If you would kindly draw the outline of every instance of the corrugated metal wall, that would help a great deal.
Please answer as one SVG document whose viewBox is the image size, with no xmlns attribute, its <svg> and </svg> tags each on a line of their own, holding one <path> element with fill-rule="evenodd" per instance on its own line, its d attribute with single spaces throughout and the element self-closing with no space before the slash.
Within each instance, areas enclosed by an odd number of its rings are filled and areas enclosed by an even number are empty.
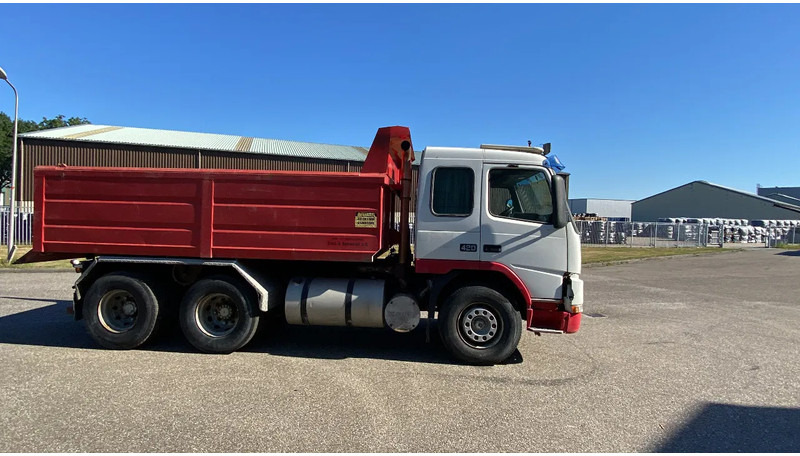
<svg viewBox="0 0 800 456">
<path fill-rule="evenodd" d="M 200 161 L 202 168 L 211 169 L 242 169 L 265 170 L 286 170 L 309 171 L 340 172 L 358 172 L 363 164 L 360 163 L 330 160 L 298 159 L 268 155 L 244 153 L 233 153 L 202 151 Z"/>
<path fill-rule="evenodd" d="M 285 170 L 335 172 L 360 172 L 363 163 L 351 161 L 312 159 L 302 159 L 263 154 L 218 152 L 214 151 L 155 147 L 120 144 L 98 143 L 32 138 L 23 138 L 21 142 L 20 179 L 19 186 L 21 206 L 31 206 L 33 198 L 33 169 L 37 166 L 56 166 L 63 163 L 72 166 L 181 168 Z M 416 189 L 418 167 L 413 167 L 412 182 Z M 412 211 L 414 207 L 415 200 L 412 199 Z"/>
<path fill-rule="evenodd" d="M 33 169 L 37 166 L 56 166 L 60 164 L 72 166 L 144 167 L 187 168 L 196 167 L 197 162 L 196 151 L 174 149 L 170 150 L 101 143 L 92 143 L 73 141 L 41 140 L 29 138 L 21 141 L 21 169 L 19 186 L 21 193 L 20 201 L 27 202 L 33 200 Z"/>
</svg>

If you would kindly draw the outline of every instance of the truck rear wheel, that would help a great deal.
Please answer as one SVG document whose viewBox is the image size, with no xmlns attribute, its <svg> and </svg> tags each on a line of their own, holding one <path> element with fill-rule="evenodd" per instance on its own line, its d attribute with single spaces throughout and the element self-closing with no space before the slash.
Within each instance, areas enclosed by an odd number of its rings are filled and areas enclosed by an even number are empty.
<svg viewBox="0 0 800 456">
<path fill-rule="evenodd" d="M 124 274 L 110 274 L 100 278 L 91 285 L 84 299 L 84 316 L 88 332 L 95 341 L 104 347 L 112 349 L 132 349 L 144 343 L 152 335 L 158 319 L 159 307 L 157 299 L 151 288 L 143 280 Z"/>
<path fill-rule="evenodd" d="M 186 339 L 198 350 L 208 353 L 230 353 L 244 347 L 253 337 L 258 327 L 259 318 L 256 309 L 248 295 L 226 278 L 211 278 L 198 281 L 188 290 L 182 301 L 179 313 L 180 325 Z"/>
<path fill-rule="evenodd" d="M 489 365 L 501 362 L 509 358 L 516 348 L 521 337 L 522 325 L 520 315 L 503 295 L 492 289 L 480 286 L 471 286 L 459 289 L 449 297 L 439 315 L 439 331 L 445 346 L 456 358 L 470 364 Z"/>
</svg>

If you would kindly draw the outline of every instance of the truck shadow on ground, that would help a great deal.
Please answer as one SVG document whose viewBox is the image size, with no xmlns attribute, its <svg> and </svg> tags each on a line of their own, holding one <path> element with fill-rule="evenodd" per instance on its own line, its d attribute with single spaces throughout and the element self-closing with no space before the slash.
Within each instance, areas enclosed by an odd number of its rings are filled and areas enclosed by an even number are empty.
<svg viewBox="0 0 800 456">
<path fill-rule="evenodd" d="M 47 346 L 70 348 L 98 348 L 85 331 L 84 326 L 75 322 L 72 316 L 66 313 L 67 307 L 72 301 L 1 296 L 0 298 L 15 300 L 37 302 L 53 302 L 51 305 L 0 317 L 0 343 L 9 344 Z"/>
<path fill-rule="evenodd" d="M 784 251 L 777 253 L 777 255 L 790 256 L 800 256 L 800 250 L 784 250 Z"/>
<path fill-rule="evenodd" d="M 425 331 L 426 320 L 422 320 L 419 327 L 410 333 L 400 334 L 385 329 L 289 326 L 277 318 L 264 322 L 251 343 L 240 351 L 290 357 L 328 359 L 366 358 L 441 364 L 458 364 L 446 351 L 439 338 L 434 321 L 430 333 L 430 342 L 426 342 Z M 41 302 L 54 304 L 0 317 L 0 343 L 10 344 L 106 350 L 94 342 L 86 332 L 83 322 L 76 320 L 65 312 L 71 301 L 0 296 L 5 299 Z M 176 321 L 166 321 L 168 327 L 138 350 L 197 353 L 196 349 L 188 343 L 180 332 Z M 518 350 L 504 364 L 523 362 Z"/>
<path fill-rule="evenodd" d="M 368 328 L 318 327 L 291 326 L 279 321 L 271 321 L 261 327 L 254 340 L 242 351 L 251 352 L 266 353 L 277 356 L 325 359 L 368 358 L 442 364 L 450 364 L 454 362 L 445 351 L 434 328 L 431 331 L 431 342 L 425 343 L 425 321 L 413 332 L 401 334 L 382 329 Z"/>
<path fill-rule="evenodd" d="M 428 321 L 424 318 L 413 332 L 405 333 L 396 333 L 388 329 L 366 328 L 292 326 L 278 321 L 272 321 L 262 327 L 254 340 L 244 351 L 268 353 L 276 356 L 328 359 L 367 358 L 439 364 L 458 364 L 445 349 L 438 334 L 435 321 L 431 322 L 430 341 L 426 341 L 426 328 Z M 502 364 L 514 364 L 522 362 L 521 354 L 517 351 Z"/>
<path fill-rule="evenodd" d="M 705 453 L 714 452 L 733 453 L 742 452 L 751 453 L 796 452 L 800 451 L 800 435 L 798 431 L 800 424 L 800 408 L 757 407 L 715 403 L 706 403 L 691 420 L 686 423 L 679 431 L 654 451 L 659 452 L 682 452 Z"/>
</svg>

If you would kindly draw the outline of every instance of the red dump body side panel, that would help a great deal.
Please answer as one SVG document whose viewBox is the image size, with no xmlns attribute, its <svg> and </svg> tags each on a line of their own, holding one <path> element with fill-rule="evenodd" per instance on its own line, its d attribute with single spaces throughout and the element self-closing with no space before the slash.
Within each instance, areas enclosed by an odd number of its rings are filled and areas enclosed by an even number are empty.
<svg viewBox="0 0 800 456">
<path fill-rule="evenodd" d="M 119 168 L 38 167 L 35 171 L 35 187 L 34 252 L 57 253 L 215 258 L 275 259 L 367 262 L 396 242 L 397 232 L 390 228 L 390 179 L 386 174 L 328 173 L 316 172 L 228 170 L 186 170 Z"/>
</svg>

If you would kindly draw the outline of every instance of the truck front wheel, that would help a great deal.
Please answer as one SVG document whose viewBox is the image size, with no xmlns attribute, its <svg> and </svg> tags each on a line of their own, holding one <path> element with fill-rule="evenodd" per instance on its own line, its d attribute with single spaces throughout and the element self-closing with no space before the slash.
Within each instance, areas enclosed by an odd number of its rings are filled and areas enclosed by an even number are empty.
<svg viewBox="0 0 800 456">
<path fill-rule="evenodd" d="M 88 332 L 95 341 L 104 347 L 112 349 L 132 349 L 144 343 L 153 332 L 158 319 L 159 305 L 156 297 L 151 288 L 143 280 L 124 274 L 110 274 L 100 278 L 90 286 L 84 300 L 84 315 Z"/>
<path fill-rule="evenodd" d="M 193 285 L 187 292 L 181 304 L 179 316 L 182 331 L 188 341 L 198 350 L 208 353 L 229 353 L 240 349 L 252 339 L 258 327 L 259 317 L 251 299 L 238 287 L 224 278 L 211 278 L 201 280 Z"/>
<path fill-rule="evenodd" d="M 515 351 L 521 337 L 522 325 L 520 315 L 503 295 L 492 289 L 480 286 L 472 286 L 459 289 L 450 296 L 439 314 L 439 332 L 446 348 L 457 358 L 469 364 L 490 365 L 504 361 Z"/>
</svg>

